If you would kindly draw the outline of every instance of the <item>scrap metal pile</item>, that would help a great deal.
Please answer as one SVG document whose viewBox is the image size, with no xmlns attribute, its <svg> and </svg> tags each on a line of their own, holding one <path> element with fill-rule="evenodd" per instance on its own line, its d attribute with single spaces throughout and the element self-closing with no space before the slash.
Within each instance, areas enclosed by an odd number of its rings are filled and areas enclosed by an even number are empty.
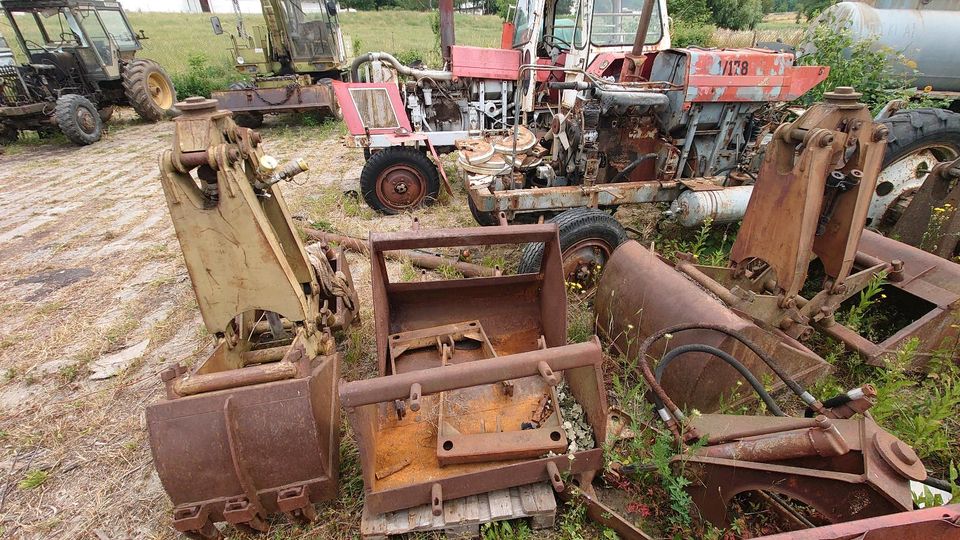
<svg viewBox="0 0 960 540">
<path fill-rule="evenodd" d="M 563 499 L 580 495 L 589 515 L 627 538 L 649 538 L 606 503 L 594 480 L 624 469 L 604 456 L 631 428 L 623 412 L 609 407 L 601 339 L 568 344 L 566 292 L 557 225 L 552 223 L 370 234 L 368 245 L 378 376 L 364 380 L 342 381 L 335 332 L 355 323 L 358 301 L 344 256 L 325 243 L 303 246 L 277 184 L 307 170 L 302 159 L 283 164 L 265 153 L 258 133 L 237 124 L 211 100 L 192 98 L 180 104 L 173 145 L 160 159 L 163 188 L 203 318 L 217 345 L 209 357 L 194 368 L 175 366 L 162 373 L 167 398 L 147 408 L 151 447 L 159 476 L 173 503 L 173 527 L 193 539 L 221 538 L 216 521 L 265 532 L 270 514 L 283 513 L 301 523 L 315 519 L 315 503 L 337 498 L 341 405 L 357 442 L 364 486 L 364 519 L 426 505 L 434 517 L 446 515 L 452 500 L 548 482 Z M 924 353 L 957 331 L 947 323 L 960 306 L 960 266 L 898 242 L 863 232 L 867 204 L 878 173 L 886 135 L 852 93 L 840 90 L 775 132 L 727 268 L 706 267 L 688 259 L 672 264 L 631 240 L 616 250 L 599 282 L 595 302 L 598 333 L 636 362 L 656 415 L 685 449 L 672 460 L 692 477 L 688 490 L 703 519 L 724 528 L 732 501 L 747 494 L 774 510 L 793 529 L 840 522 L 842 528 L 807 529 L 805 538 L 901 538 L 904 534 L 957 535 L 960 509 L 949 507 L 899 514 L 913 509 L 910 482 L 926 481 L 927 471 L 914 451 L 875 422 L 869 413 L 876 392 L 868 385 L 822 402 L 801 386 L 831 368 L 803 342 L 815 328 L 837 337 L 877 362 L 910 337 L 919 337 Z M 505 275 L 499 270 L 463 278 L 398 282 L 389 278 L 387 260 L 415 250 L 532 244 L 542 246 L 535 270 Z M 884 271 L 893 291 L 924 300 L 917 319 L 887 341 L 874 345 L 832 320 L 839 305 Z M 714 411 L 731 397 L 745 402 L 759 396 L 773 416 L 684 415 L 684 410 Z M 760 379 L 767 377 L 796 395 L 807 417 L 790 418 Z M 807 300 L 800 292 L 814 258 L 823 265 L 823 287 Z M 731 394 L 744 378 L 757 396 Z M 797 512 L 799 502 L 816 514 Z"/>
</svg>

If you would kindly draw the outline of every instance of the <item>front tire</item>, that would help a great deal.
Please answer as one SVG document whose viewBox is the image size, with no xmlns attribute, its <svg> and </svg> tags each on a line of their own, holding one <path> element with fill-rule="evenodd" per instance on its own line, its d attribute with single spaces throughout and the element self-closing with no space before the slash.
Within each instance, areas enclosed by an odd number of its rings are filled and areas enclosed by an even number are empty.
<svg viewBox="0 0 960 540">
<path fill-rule="evenodd" d="M 162 120 L 167 114 L 171 112 L 176 102 L 176 90 L 169 76 L 159 64 L 151 60 L 143 59 L 136 59 L 126 64 L 122 75 L 124 92 L 129 103 L 141 118 L 147 121 L 154 122 Z"/>
<path fill-rule="evenodd" d="M 597 209 L 581 207 L 566 210 L 546 222 L 558 224 L 560 245 L 562 254 L 564 278 L 569 288 L 579 293 L 588 293 L 594 289 L 604 266 L 616 248 L 628 239 L 626 231 L 618 221 L 609 214 Z M 543 254 L 544 245 L 540 243 L 526 244 L 517 273 L 534 273 L 539 271 Z"/>
<path fill-rule="evenodd" d="M 957 158 L 960 154 L 960 114 L 941 109 L 915 109 L 900 111 L 881 121 L 889 130 L 888 143 L 875 193 L 868 212 L 867 225 L 886 233 L 894 228 L 911 200 L 912 194 L 922 185 L 926 175 L 937 163 Z"/>
<path fill-rule="evenodd" d="M 100 140 L 102 133 L 102 121 L 96 106 L 85 97 L 77 94 L 62 95 L 56 102 L 54 116 L 56 122 L 61 132 L 72 142 L 79 145 L 88 145 Z"/>
<path fill-rule="evenodd" d="M 406 147 L 389 147 L 373 154 L 365 164 L 361 173 L 360 182 L 361 192 L 368 205 L 373 209 L 384 214 L 392 215 L 434 204 L 439 194 L 440 184 L 437 168 L 425 154 L 417 149 Z"/>
</svg>

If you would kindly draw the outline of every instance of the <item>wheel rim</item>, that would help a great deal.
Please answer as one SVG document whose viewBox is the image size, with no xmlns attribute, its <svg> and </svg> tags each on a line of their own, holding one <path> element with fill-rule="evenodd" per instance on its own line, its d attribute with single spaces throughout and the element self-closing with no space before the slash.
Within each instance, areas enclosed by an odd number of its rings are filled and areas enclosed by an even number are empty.
<svg viewBox="0 0 960 540">
<path fill-rule="evenodd" d="M 173 91 L 166 79 L 162 74 L 154 72 L 147 77 L 147 85 L 150 96 L 154 104 L 161 109 L 166 110 L 172 107 L 173 103 Z"/>
<path fill-rule="evenodd" d="M 97 125 L 95 117 L 96 115 L 92 113 L 87 109 L 83 107 L 78 107 L 76 115 L 77 126 L 87 135 L 95 133 Z"/>
<path fill-rule="evenodd" d="M 594 238 L 590 238 L 579 241 L 563 251 L 563 264 L 564 278 L 570 291 L 579 294 L 589 294 L 594 290 L 603 268 L 610 257 L 613 250 L 609 244 L 602 240 Z"/>
<path fill-rule="evenodd" d="M 427 179 L 416 167 L 406 164 L 396 164 L 383 171 L 378 178 L 376 190 L 378 199 L 386 206 L 394 210 L 403 210 L 413 208 L 421 204 L 426 192 Z"/>
<path fill-rule="evenodd" d="M 940 162 L 956 159 L 960 154 L 960 149 L 946 144 L 933 143 L 919 148 L 913 151 L 890 164 L 881 171 L 868 212 L 868 225 L 876 227 L 883 223 L 890 224 L 898 219 L 897 209 L 901 210 L 907 206 L 901 199 L 912 197 L 913 192 L 923 184 L 930 170 Z"/>
</svg>

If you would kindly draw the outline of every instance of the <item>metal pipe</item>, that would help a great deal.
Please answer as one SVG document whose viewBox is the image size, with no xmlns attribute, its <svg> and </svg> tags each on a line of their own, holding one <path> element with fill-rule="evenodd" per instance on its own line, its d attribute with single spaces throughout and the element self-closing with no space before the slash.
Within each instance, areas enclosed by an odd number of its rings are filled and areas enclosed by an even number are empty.
<svg viewBox="0 0 960 540">
<path fill-rule="evenodd" d="M 359 56 L 352 62 L 350 70 L 350 78 L 351 82 L 360 82 L 359 72 L 359 68 L 362 64 L 379 60 L 387 61 L 396 69 L 398 73 L 418 79 L 427 78 L 439 80 L 449 81 L 453 79 L 453 74 L 449 71 L 413 69 L 403 64 L 391 54 L 384 52 L 371 52 Z"/>
<path fill-rule="evenodd" d="M 790 422 L 766 425 L 758 428 L 732 432 L 722 435 L 708 438 L 706 445 L 711 446 L 741 439 L 759 436 L 786 431 L 804 429 L 814 427 L 818 425 L 814 418 L 792 418 Z M 703 432 L 709 430 L 702 428 Z"/>
<path fill-rule="evenodd" d="M 174 386 L 175 392 L 181 396 L 185 396 L 282 380 L 295 377 L 297 372 L 297 365 L 289 362 L 274 362 L 269 364 L 258 365 L 208 374 L 195 374 L 176 382 Z"/>
<path fill-rule="evenodd" d="M 404 250 L 400 251 L 389 251 L 385 253 L 386 258 L 394 260 L 408 260 L 416 267 L 432 270 L 445 266 L 455 269 L 465 277 L 490 277 L 496 275 L 496 269 L 454 259 L 436 254 L 411 250 Z M 351 251 L 365 254 L 369 252 L 366 243 L 362 240 L 357 238 L 308 229 L 302 229 L 309 239 L 322 242 L 333 242 Z"/>
<path fill-rule="evenodd" d="M 546 362 L 554 372 L 591 365 L 598 366 L 602 363 L 601 347 L 598 338 L 581 343 L 531 351 L 487 359 L 481 362 L 470 362 L 408 372 L 369 379 L 341 383 L 338 389 L 342 407 L 356 407 L 408 398 L 412 384 L 421 384 L 421 396 L 530 376 L 539 375 L 539 363 Z"/>
<path fill-rule="evenodd" d="M 439 21 L 440 43 L 441 53 L 446 66 L 450 67 L 452 58 L 451 51 L 451 46 L 455 44 L 455 26 L 453 0 L 439 0 Z"/>
<path fill-rule="evenodd" d="M 730 307 L 734 307 L 742 301 L 728 289 L 721 284 L 715 281 L 695 267 L 692 263 L 681 262 L 676 265 L 676 269 L 685 274 L 718 298 Z"/>
<path fill-rule="evenodd" d="M 641 12 L 638 24 L 632 51 L 632 56 L 639 56 L 643 54 L 643 49 L 651 20 L 653 10 L 657 0 L 646 0 Z"/>
<path fill-rule="evenodd" d="M 811 456 L 828 457 L 844 455 L 850 451 L 849 445 L 833 424 L 824 416 L 818 416 L 815 420 L 817 426 L 804 430 L 775 433 L 753 439 L 743 440 L 705 447 L 696 451 L 698 456 L 764 463 Z"/>
</svg>

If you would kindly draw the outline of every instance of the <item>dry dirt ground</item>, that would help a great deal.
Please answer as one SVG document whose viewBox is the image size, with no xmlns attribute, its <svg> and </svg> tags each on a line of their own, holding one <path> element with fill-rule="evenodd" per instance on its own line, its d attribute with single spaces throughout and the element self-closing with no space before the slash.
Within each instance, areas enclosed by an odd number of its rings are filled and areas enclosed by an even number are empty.
<svg viewBox="0 0 960 540">
<path fill-rule="evenodd" d="M 100 143 L 80 148 L 61 140 L 17 144 L 0 155 L 0 422 L 0 537 L 89 539 L 174 538 L 168 522 L 170 507 L 152 464 L 143 417 L 144 406 L 161 398 L 160 371 L 173 362 L 193 363 L 210 352 L 212 340 L 203 328 L 162 193 L 157 166 L 158 153 L 169 146 L 173 123 L 141 124 L 125 110 Z M 363 157 L 342 145 L 338 124 L 287 127 L 276 121 L 262 130 L 269 152 L 280 158 L 306 157 L 313 171 L 282 187 L 293 213 L 326 222 L 342 232 L 363 236 L 370 230 L 396 230 L 411 227 L 412 215 L 381 218 L 342 192 L 355 187 Z M 359 519 L 361 489 L 354 448 L 345 429 L 340 502 L 323 508 L 320 525 L 306 531 L 280 524 L 268 538 L 353 538 Z M 344 339 L 347 377 L 373 373 L 372 312 L 369 290 L 369 264 L 354 254 L 349 259 L 361 298 L 363 325 Z M 452 202 L 416 213 L 426 226 L 464 226 L 473 224 L 460 191 Z M 90 379 L 117 357 L 120 352 L 119 372 L 106 379 Z M 402 271 L 395 263 L 390 273 Z"/>
</svg>

